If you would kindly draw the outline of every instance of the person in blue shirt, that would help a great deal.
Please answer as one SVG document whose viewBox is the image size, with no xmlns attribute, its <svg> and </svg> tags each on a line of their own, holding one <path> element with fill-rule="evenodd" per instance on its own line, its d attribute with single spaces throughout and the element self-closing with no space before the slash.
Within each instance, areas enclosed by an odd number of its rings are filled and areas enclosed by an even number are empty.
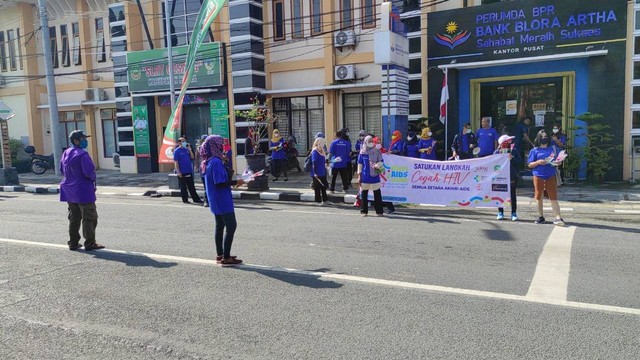
<svg viewBox="0 0 640 360">
<path fill-rule="evenodd" d="M 514 130 L 514 149 L 520 153 L 521 158 L 524 158 L 525 149 L 524 148 L 524 141 L 530 144 L 531 148 L 535 147 L 533 142 L 529 136 L 529 132 L 532 121 L 531 117 L 525 116 L 516 126 Z"/>
<path fill-rule="evenodd" d="M 402 135 L 400 131 L 399 130 L 395 130 L 392 135 L 391 137 L 391 141 L 388 152 L 391 154 L 396 155 L 403 155 L 404 147 L 404 143 L 402 140 Z"/>
<path fill-rule="evenodd" d="M 563 132 L 561 123 L 556 123 L 552 130 L 551 141 L 551 145 L 556 147 L 560 151 L 566 149 L 567 137 Z M 564 168 L 562 163 L 558 168 L 558 172 L 560 177 L 561 182 L 557 185 L 561 185 L 564 181 L 563 170 Z"/>
<path fill-rule="evenodd" d="M 179 148 L 175 149 L 173 154 L 175 169 L 178 177 L 181 195 L 183 203 L 188 204 L 189 202 L 187 191 L 188 190 L 194 203 L 202 204 L 203 202 L 198 195 L 195 188 L 193 176 L 193 161 L 195 157 L 190 145 L 183 136 L 178 139 Z"/>
<path fill-rule="evenodd" d="M 217 135 L 212 135 L 207 137 L 200 149 L 200 153 L 203 160 L 201 166 L 205 174 L 206 194 L 210 204 L 210 210 L 215 218 L 215 226 L 216 262 L 224 266 L 234 266 L 242 263 L 242 261 L 236 257 L 231 255 L 231 249 L 237 224 L 234 209 L 234 205 L 231 190 L 231 186 L 240 186 L 244 184 L 243 179 L 234 180 L 230 180 L 230 175 L 224 163 L 226 157 L 223 152 L 223 138 Z"/>
<path fill-rule="evenodd" d="M 436 149 L 437 141 L 431 136 L 433 135 L 429 127 L 427 127 L 422 130 L 421 138 L 418 143 L 418 150 L 420 154 L 420 159 L 436 160 Z"/>
<path fill-rule="evenodd" d="M 477 145 L 477 141 L 475 136 L 473 133 L 470 123 L 465 123 L 461 133 L 455 135 L 452 144 L 452 159 L 469 159 L 473 158 L 473 150 Z"/>
<path fill-rule="evenodd" d="M 332 169 L 331 184 L 329 189 L 331 193 L 335 193 L 336 180 L 339 173 L 340 175 L 343 189 L 346 193 L 350 185 L 348 181 L 349 177 L 348 170 L 348 164 L 350 161 L 351 143 L 344 139 L 344 135 L 341 130 L 336 133 L 336 139 L 331 144 L 329 148 L 329 158 L 332 160 L 330 165 Z"/>
<path fill-rule="evenodd" d="M 355 144 L 355 150 L 359 155 L 365 136 L 367 135 L 365 130 L 360 130 L 359 132 L 358 139 Z"/>
<path fill-rule="evenodd" d="M 517 210 L 517 195 L 516 191 L 518 183 L 519 170 L 522 166 L 522 159 L 517 151 L 511 146 L 514 137 L 507 134 L 505 134 L 499 137 L 499 147 L 495 152 L 495 154 L 508 154 L 510 161 L 510 188 L 511 210 L 511 221 L 518 221 Z M 499 206 L 498 211 L 497 220 L 504 220 L 504 208 Z"/>
<path fill-rule="evenodd" d="M 480 151 L 478 154 L 478 157 L 484 157 L 493 154 L 497 147 L 499 138 L 497 130 L 494 128 L 490 127 L 490 121 L 488 117 L 483 117 L 481 120 L 481 128 L 476 131 L 476 137 Z"/>
<path fill-rule="evenodd" d="M 373 136 L 366 136 L 358 158 L 357 182 L 361 189 L 361 216 L 368 216 L 368 192 L 373 190 L 374 198 L 374 208 L 378 216 L 383 216 L 383 208 L 381 190 L 381 183 L 380 176 L 378 172 L 383 169 L 383 160 L 381 152 L 374 145 Z"/>
<path fill-rule="evenodd" d="M 319 137 L 315 139 L 311 152 L 311 165 L 310 174 L 313 182 L 313 186 L 315 194 L 315 202 L 322 207 L 327 201 L 327 194 L 326 190 L 328 186 L 326 175 L 326 158 L 325 147 L 326 143 L 324 138 Z"/>
<path fill-rule="evenodd" d="M 418 143 L 419 142 L 415 132 L 410 130 L 407 134 L 407 140 L 404 144 L 403 152 L 404 156 L 410 157 L 413 158 L 419 158 L 420 156 L 419 150 Z"/>
<path fill-rule="evenodd" d="M 550 146 L 550 139 L 544 130 L 540 130 L 536 137 L 535 142 L 538 146 L 532 149 L 529 154 L 528 161 L 528 167 L 533 170 L 534 196 L 537 201 L 539 217 L 535 222 L 537 224 L 542 224 L 546 222 L 543 212 L 543 195 L 546 194 L 550 200 L 555 217 L 554 224 L 560 226 L 564 226 L 564 222 L 561 216 L 559 204 L 557 200 L 557 192 L 556 169 L 551 162 L 557 155 L 557 148 Z"/>
<path fill-rule="evenodd" d="M 274 177 L 273 181 L 277 181 L 281 171 L 284 175 L 284 181 L 288 181 L 287 170 L 287 163 L 285 149 L 285 140 L 281 137 L 278 129 L 274 129 L 272 135 L 269 146 L 269 150 L 271 151 L 272 171 Z"/>
</svg>

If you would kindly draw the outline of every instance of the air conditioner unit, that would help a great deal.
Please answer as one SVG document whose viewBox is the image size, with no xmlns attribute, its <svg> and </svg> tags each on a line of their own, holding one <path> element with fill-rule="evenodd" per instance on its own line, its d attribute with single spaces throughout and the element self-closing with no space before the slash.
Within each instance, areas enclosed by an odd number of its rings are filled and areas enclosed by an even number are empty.
<svg viewBox="0 0 640 360">
<path fill-rule="evenodd" d="M 339 31 L 334 34 L 334 45 L 337 49 L 338 48 L 346 46 L 354 46 L 356 43 L 356 36 L 354 31 L 352 30 L 345 30 L 343 31 Z"/>
<path fill-rule="evenodd" d="M 107 96 L 105 91 L 104 89 L 96 88 L 88 88 L 86 89 L 85 90 L 85 101 L 102 101 L 107 100 Z"/>
<path fill-rule="evenodd" d="M 335 80 L 337 81 L 348 80 L 352 80 L 356 78 L 356 70 L 355 65 L 338 65 L 340 66 L 335 66 L 334 70 L 335 72 Z"/>
</svg>

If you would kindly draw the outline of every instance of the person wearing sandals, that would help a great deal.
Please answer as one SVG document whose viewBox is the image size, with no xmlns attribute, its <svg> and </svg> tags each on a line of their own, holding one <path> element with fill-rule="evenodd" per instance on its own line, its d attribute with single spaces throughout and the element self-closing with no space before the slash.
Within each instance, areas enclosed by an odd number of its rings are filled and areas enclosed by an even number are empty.
<svg viewBox="0 0 640 360">
<path fill-rule="evenodd" d="M 556 148 L 550 145 L 550 139 L 544 130 L 540 130 L 535 139 L 535 143 L 537 146 L 530 151 L 528 159 L 528 167 L 533 170 L 533 180 L 535 191 L 535 198 L 537 201 L 539 217 L 535 222 L 537 224 L 542 224 L 546 222 L 543 212 L 543 198 L 545 191 L 550 200 L 555 217 L 554 224 L 560 226 L 564 226 L 564 222 L 561 216 L 559 204 L 557 200 L 557 192 L 556 169 L 551 162 L 556 155 Z"/>
<path fill-rule="evenodd" d="M 69 237 L 68 245 L 70 250 L 79 250 L 84 246 L 80 244 L 81 237 L 79 233 L 80 228 L 82 224 L 82 233 L 85 239 L 84 245 L 85 251 L 104 249 L 103 245 L 97 243 L 95 239 L 95 230 L 97 226 L 98 216 L 96 208 L 96 168 L 89 154 L 85 150 L 88 145 L 87 137 L 82 130 L 75 130 L 69 134 L 69 141 L 72 146 L 63 152 L 60 163 L 60 171 L 63 176 L 63 180 L 60 184 L 60 201 L 68 203 Z"/>
<path fill-rule="evenodd" d="M 310 156 L 311 156 L 311 165 L 310 174 L 312 178 L 315 197 L 315 202 L 320 206 L 324 205 L 327 201 L 327 191 L 328 183 L 326 173 L 327 175 L 326 166 L 325 139 L 318 137 L 314 141 Z"/>
<path fill-rule="evenodd" d="M 378 216 L 383 216 L 383 208 L 381 190 L 381 181 L 377 169 L 382 169 L 382 163 L 383 159 L 380 151 L 374 145 L 373 136 L 367 136 L 364 140 L 358 159 L 357 182 L 361 189 L 361 212 L 362 216 L 368 216 L 368 192 L 373 190 L 374 198 L 374 208 Z"/>
<path fill-rule="evenodd" d="M 231 186 L 240 186 L 244 184 L 243 179 L 234 180 L 230 180 L 229 174 L 224 162 L 225 158 L 223 151 L 223 147 L 224 141 L 222 137 L 217 135 L 210 135 L 201 146 L 200 153 L 202 159 L 201 168 L 205 175 L 206 193 L 210 206 L 210 209 L 215 218 L 215 225 L 216 262 L 224 266 L 231 266 L 241 264 L 242 260 L 238 259 L 234 256 L 231 256 L 231 248 L 234 238 L 234 234 L 237 226 L 232 195 L 231 190 Z"/>
</svg>

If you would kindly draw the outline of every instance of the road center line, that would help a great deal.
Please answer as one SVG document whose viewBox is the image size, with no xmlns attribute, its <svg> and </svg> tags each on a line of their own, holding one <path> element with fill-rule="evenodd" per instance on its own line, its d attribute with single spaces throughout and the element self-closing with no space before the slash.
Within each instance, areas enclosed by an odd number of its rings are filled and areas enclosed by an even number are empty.
<svg viewBox="0 0 640 360">
<path fill-rule="evenodd" d="M 557 299 L 534 297 L 492 292 L 415 283 L 364 277 L 351 275 L 309 271 L 296 269 L 250 264 L 246 264 L 241 267 L 259 270 L 317 277 L 323 279 L 339 280 L 391 287 L 461 295 L 533 303 L 552 305 L 576 309 L 591 310 L 640 316 L 640 309 L 576 302 Z M 216 265 L 215 260 L 157 254 L 107 249 L 97 251 L 130 256 L 137 256 L 146 257 L 156 260 L 172 261 L 185 263 L 207 265 Z M 46 247 L 67 250 L 67 245 L 0 238 L 0 243 Z"/>
<path fill-rule="evenodd" d="M 555 226 L 548 239 L 538 260 L 536 270 L 526 297 L 551 300 L 566 301 L 570 266 L 571 248 L 576 228 L 573 226 L 565 227 Z"/>
</svg>

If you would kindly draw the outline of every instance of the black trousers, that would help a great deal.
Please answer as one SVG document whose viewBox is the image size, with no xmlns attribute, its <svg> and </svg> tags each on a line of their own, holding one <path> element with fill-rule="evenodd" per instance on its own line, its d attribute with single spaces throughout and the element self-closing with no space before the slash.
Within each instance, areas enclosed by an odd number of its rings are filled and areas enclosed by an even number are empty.
<svg viewBox="0 0 640 360">
<path fill-rule="evenodd" d="M 225 258 L 229 258 L 234 236 L 237 226 L 237 224 L 234 212 L 220 215 L 215 215 L 215 239 L 217 256 L 222 256 Z M 226 233 L 224 232 L 226 227 Z"/>
<path fill-rule="evenodd" d="M 282 173 L 286 179 L 287 177 L 287 171 L 288 163 L 286 159 L 272 159 L 272 175 L 277 178 Z"/>
<path fill-rule="evenodd" d="M 379 189 L 373 191 L 374 197 L 374 208 L 377 214 L 383 214 L 383 205 L 382 201 L 381 190 Z M 361 214 L 368 214 L 368 194 L 369 190 L 362 190 L 361 201 Z"/>
<path fill-rule="evenodd" d="M 319 203 L 328 201 L 327 194 L 327 190 L 328 184 L 327 180 L 326 175 L 323 176 L 313 177 L 313 186 L 315 194 L 315 202 Z"/>
<path fill-rule="evenodd" d="M 184 174 L 180 177 L 178 177 L 180 189 L 182 200 L 186 204 L 189 200 L 187 188 L 194 202 L 198 203 L 202 202 L 202 201 L 196 191 L 194 183 L 193 174 Z"/>
<path fill-rule="evenodd" d="M 511 205 L 511 212 L 516 214 L 517 210 L 517 195 L 516 197 L 517 180 L 513 180 L 515 181 L 511 181 L 510 187 Z M 503 213 L 504 212 L 504 208 L 500 207 L 498 211 Z"/>
<path fill-rule="evenodd" d="M 332 172 L 330 191 L 334 191 L 335 189 L 336 180 L 339 173 L 341 179 L 344 192 L 348 190 L 349 184 L 348 178 L 349 176 L 349 172 L 348 168 L 342 168 L 338 169 L 333 167 Z"/>
<path fill-rule="evenodd" d="M 80 228 L 82 224 L 82 234 L 85 239 L 84 245 L 86 246 L 95 243 L 95 230 L 97 226 L 98 216 L 95 203 L 86 203 L 82 204 L 78 203 L 68 203 L 69 236 L 68 246 L 76 246 L 80 241 L 81 237 L 79 233 Z"/>
</svg>

